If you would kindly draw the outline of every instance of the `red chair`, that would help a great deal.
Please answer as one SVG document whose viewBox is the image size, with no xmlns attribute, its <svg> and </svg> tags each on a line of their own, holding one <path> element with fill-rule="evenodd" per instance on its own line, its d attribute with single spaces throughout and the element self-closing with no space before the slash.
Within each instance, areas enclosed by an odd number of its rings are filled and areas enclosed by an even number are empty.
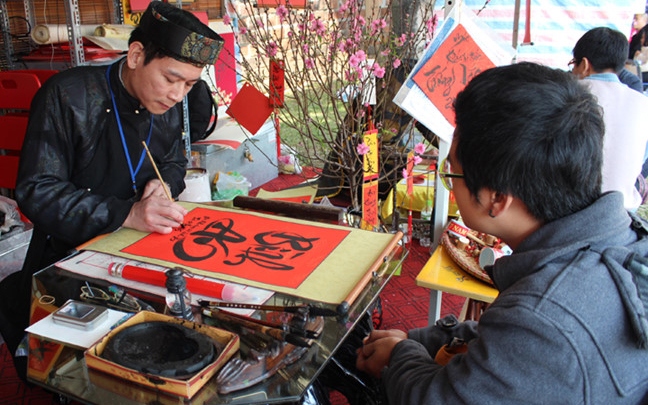
<svg viewBox="0 0 648 405">
<path fill-rule="evenodd" d="M 41 81 L 36 74 L 32 73 L 9 71 L 1 71 L 0 76 L 0 109 L 2 113 L 0 117 L 0 189 L 10 190 L 4 194 L 12 195 L 16 185 L 19 157 L 26 131 L 31 101 L 34 95 L 41 85 Z"/>
<path fill-rule="evenodd" d="M 9 72 L 16 73 L 31 73 L 36 75 L 39 79 L 41 83 L 41 85 L 48 79 L 52 76 L 60 72 L 56 70 L 42 69 L 23 69 L 21 70 L 12 70 Z"/>
</svg>

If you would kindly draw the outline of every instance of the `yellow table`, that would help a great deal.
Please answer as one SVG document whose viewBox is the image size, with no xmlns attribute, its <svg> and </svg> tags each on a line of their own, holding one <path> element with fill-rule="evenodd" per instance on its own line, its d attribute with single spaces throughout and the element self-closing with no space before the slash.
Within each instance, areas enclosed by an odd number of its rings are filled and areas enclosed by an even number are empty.
<svg viewBox="0 0 648 405">
<path fill-rule="evenodd" d="M 442 292 L 446 292 L 460 296 L 483 302 L 490 303 L 494 301 L 498 294 L 498 290 L 491 286 L 464 272 L 452 259 L 440 244 L 422 269 L 416 278 L 416 285 L 431 289 L 428 322 L 431 326 L 440 316 Z"/>
</svg>

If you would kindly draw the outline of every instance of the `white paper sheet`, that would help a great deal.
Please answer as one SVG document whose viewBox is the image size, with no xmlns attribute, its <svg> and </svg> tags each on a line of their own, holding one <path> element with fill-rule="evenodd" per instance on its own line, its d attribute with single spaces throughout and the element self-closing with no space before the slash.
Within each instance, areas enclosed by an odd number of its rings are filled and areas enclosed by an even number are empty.
<svg viewBox="0 0 648 405">
<path fill-rule="evenodd" d="M 102 338 L 113 328 L 122 323 L 134 314 L 127 313 L 111 309 L 108 309 L 108 316 L 98 323 L 90 330 L 84 330 L 61 324 L 54 322 L 52 318 L 53 314 L 51 314 L 25 329 L 28 332 L 55 341 L 65 344 L 85 349 L 90 347 Z"/>
</svg>

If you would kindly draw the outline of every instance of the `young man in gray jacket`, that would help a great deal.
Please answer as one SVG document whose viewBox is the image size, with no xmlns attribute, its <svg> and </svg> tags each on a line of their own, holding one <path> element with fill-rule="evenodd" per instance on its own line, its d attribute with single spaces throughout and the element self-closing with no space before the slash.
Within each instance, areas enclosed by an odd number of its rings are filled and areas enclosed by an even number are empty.
<svg viewBox="0 0 648 405">
<path fill-rule="evenodd" d="M 381 379 L 389 404 L 648 404 L 648 325 L 644 300 L 648 300 L 648 269 L 641 260 L 648 255 L 648 233 L 644 223 L 626 212 L 620 192 L 600 193 L 604 124 L 596 99 L 568 73 L 527 62 L 488 70 L 474 78 L 455 99 L 456 128 L 447 163 L 439 175 L 454 192 L 464 222 L 473 229 L 497 236 L 513 248 L 514 254 L 499 259 L 488 271 L 500 294 L 480 318 L 476 333 L 467 332 L 461 325 L 438 325 L 408 332 L 373 330 L 358 351 L 357 368 Z M 452 340 L 454 332 L 468 342 L 465 353 L 454 355 L 444 366 L 434 361 L 438 351 Z"/>
</svg>

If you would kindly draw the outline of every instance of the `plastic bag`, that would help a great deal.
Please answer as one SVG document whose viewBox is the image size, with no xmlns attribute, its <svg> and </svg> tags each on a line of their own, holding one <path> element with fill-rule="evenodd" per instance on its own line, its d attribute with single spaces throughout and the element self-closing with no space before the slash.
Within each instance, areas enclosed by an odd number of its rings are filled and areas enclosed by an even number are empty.
<svg viewBox="0 0 648 405">
<path fill-rule="evenodd" d="M 251 183 L 243 176 L 236 172 L 227 172 L 229 173 L 218 172 L 216 184 L 216 189 L 212 196 L 212 200 L 230 200 L 239 195 L 248 195 L 249 189 L 251 187 Z"/>
</svg>

